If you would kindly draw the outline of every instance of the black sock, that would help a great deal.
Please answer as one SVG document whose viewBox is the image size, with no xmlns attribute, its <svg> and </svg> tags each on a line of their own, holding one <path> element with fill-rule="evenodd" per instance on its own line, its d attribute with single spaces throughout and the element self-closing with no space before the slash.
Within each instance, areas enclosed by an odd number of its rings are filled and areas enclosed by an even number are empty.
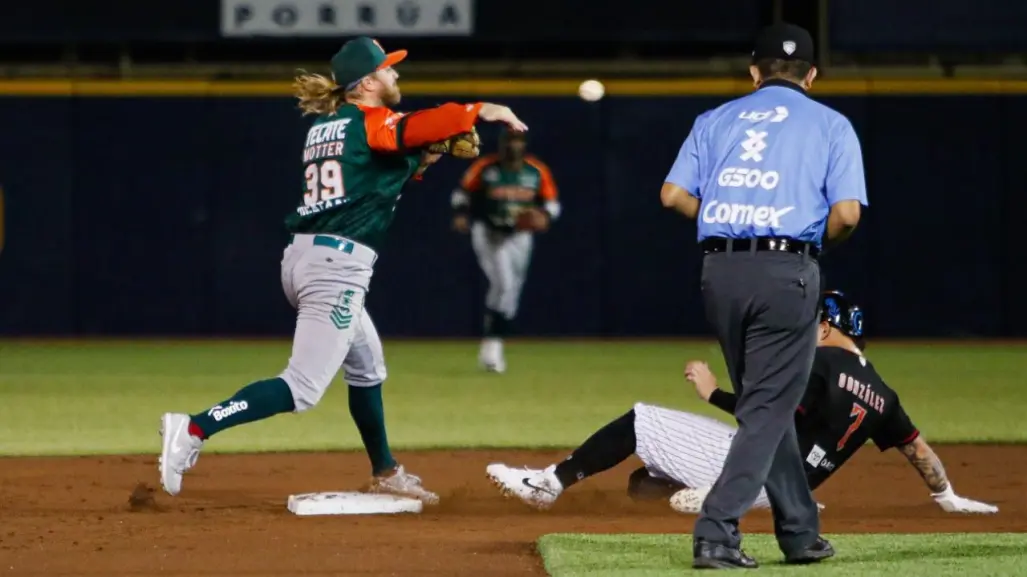
<svg viewBox="0 0 1027 577">
<path fill-rule="evenodd" d="M 496 313 L 490 309 L 486 309 L 486 311 L 483 320 L 483 337 L 488 338 L 495 336 L 493 333 L 494 320 L 496 315 Z"/>
<path fill-rule="evenodd" d="M 565 460 L 557 465 L 555 472 L 563 487 L 567 488 L 588 477 L 609 469 L 629 458 L 636 451 L 636 438 L 634 426 L 635 415 L 633 409 L 603 427 L 592 435 Z"/>
<path fill-rule="evenodd" d="M 512 319 L 508 319 L 501 313 L 491 309 L 487 309 L 484 319 L 483 328 L 484 337 L 489 338 L 502 338 L 509 335 L 512 325 Z"/>
<path fill-rule="evenodd" d="M 509 335 L 511 330 L 512 320 L 506 317 L 501 313 L 494 311 L 492 321 L 492 336 L 500 338 L 503 338 Z"/>
</svg>

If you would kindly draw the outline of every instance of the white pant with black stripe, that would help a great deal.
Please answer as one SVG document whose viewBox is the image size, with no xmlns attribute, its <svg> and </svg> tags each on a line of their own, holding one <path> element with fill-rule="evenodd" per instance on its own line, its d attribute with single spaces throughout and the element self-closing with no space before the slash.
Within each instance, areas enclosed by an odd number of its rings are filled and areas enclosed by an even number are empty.
<svg viewBox="0 0 1027 577">
<path fill-rule="evenodd" d="M 471 226 L 471 240 L 479 265 L 489 281 L 486 303 L 486 307 L 501 314 L 508 319 L 513 319 L 518 312 L 519 302 L 527 274 L 533 247 L 533 235 L 527 232 L 504 233 L 491 229 L 484 223 L 477 221 Z"/>
<path fill-rule="evenodd" d="M 678 482 L 692 489 L 712 486 L 720 474 L 736 429 L 718 420 L 704 416 L 637 402 L 634 407 L 635 417 L 636 453 L 652 476 Z M 769 508 L 769 500 L 762 489 L 753 507 L 760 508 Z"/>
</svg>

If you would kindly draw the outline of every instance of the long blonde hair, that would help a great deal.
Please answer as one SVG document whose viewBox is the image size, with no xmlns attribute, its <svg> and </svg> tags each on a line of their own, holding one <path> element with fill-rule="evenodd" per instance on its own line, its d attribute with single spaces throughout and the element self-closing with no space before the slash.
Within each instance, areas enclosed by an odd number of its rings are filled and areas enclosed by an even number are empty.
<svg viewBox="0 0 1027 577">
<path fill-rule="evenodd" d="M 292 86 L 294 95 L 299 101 L 298 107 L 302 110 L 304 116 L 312 114 L 317 115 L 334 113 L 345 101 L 344 89 L 335 83 L 331 78 L 318 74 L 310 73 L 300 70 L 298 75 L 294 79 Z"/>
</svg>

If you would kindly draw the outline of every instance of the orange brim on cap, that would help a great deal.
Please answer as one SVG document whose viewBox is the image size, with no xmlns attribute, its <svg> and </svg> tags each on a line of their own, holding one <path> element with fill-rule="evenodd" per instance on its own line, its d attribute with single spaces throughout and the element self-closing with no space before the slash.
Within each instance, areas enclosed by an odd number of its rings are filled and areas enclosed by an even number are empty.
<svg viewBox="0 0 1027 577">
<path fill-rule="evenodd" d="M 391 67 L 399 63 L 405 59 L 407 55 L 407 50 L 398 50 L 390 53 L 387 53 L 385 58 L 381 65 L 376 70 L 380 70 Z"/>
</svg>

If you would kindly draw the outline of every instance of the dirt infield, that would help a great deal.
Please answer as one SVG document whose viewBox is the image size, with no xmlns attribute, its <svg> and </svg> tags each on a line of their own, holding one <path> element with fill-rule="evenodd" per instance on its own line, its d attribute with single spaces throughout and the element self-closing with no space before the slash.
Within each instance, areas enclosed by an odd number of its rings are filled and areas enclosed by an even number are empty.
<svg viewBox="0 0 1027 577">
<path fill-rule="evenodd" d="M 392 517 L 294 517 L 284 508 L 287 495 L 300 492 L 355 489 L 366 481 L 367 461 L 361 453 L 202 456 L 177 499 L 138 486 L 157 486 L 155 457 L 52 458 L 0 459 L 0 575 L 208 576 L 397 575 L 479 576 L 545 575 L 532 543 L 540 535 L 552 532 L 681 532 L 686 547 L 693 518 L 675 513 L 662 504 L 635 504 L 625 496 L 627 474 L 639 463 L 632 461 L 570 489 L 550 512 L 540 513 L 501 499 L 484 477 L 484 466 L 492 460 L 542 466 L 564 456 L 557 452 L 459 451 L 398 455 L 444 498 L 442 505 L 423 514 Z M 816 495 L 827 506 L 822 517 L 826 532 L 940 532 L 1027 531 L 1027 493 L 1021 484 L 1027 470 L 1027 446 L 945 446 L 939 450 L 958 492 L 1000 505 L 998 516 L 978 517 L 947 515 L 931 502 L 917 474 L 897 452 L 882 454 L 868 446 Z M 754 511 L 742 526 L 749 531 L 769 531 L 768 515 Z"/>
</svg>

